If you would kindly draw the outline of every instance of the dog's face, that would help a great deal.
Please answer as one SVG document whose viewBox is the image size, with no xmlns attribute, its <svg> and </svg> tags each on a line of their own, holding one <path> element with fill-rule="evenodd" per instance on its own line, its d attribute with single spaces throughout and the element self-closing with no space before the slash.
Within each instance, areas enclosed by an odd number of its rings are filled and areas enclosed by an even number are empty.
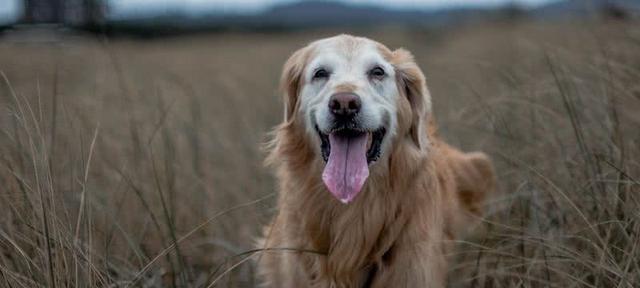
<svg viewBox="0 0 640 288">
<path fill-rule="evenodd" d="M 364 38 L 342 35 L 319 40 L 296 52 L 286 63 L 282 79 L 286 97 L 285 122 L 300 120 L 314 151 L 325 163 L 322 179 L 331 193 L 344 203 L 351 202 L 362 188 L 369 174 L 369 166 L 387 157 L 396 138 L 408 136 L 419 149 L 427 141 L 420 123 L 429 109 L 430 103 L 426 90 L 423 76 L 409 53 L 403 50 L 391 51 L 377 42 Z"/>
</svg>

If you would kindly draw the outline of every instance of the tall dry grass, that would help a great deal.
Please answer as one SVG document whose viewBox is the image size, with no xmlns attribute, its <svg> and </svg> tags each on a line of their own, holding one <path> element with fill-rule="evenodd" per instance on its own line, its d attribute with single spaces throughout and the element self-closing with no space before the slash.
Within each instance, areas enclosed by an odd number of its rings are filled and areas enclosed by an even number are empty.
<svg viewBox="0 0 640 288">
<path fill-rule="evenodd" d="M 61 34 L 53 42 L 24 41 L 18 36 L 0 39 L 0 287 L 252 287 L 256 285 L 251 261 L 253 239 L 273 213 L 275 189 L 268 170 L 263 169 L 260 144 L 282 115 L 276 85 L 282 63 L 292 51 L 312 39 L 336 33 L 332 31 L 275 34 L 227 33 L 142 41 Z M 464 148 L 487 151 L 495 161 L 500 181 L 499 194 L 489 204 L 483 226 L 458 245 L 451 268 L 451 287 L 637 287 L 640 283 L 640 164 L 640 52 L 640 26 L 635 23 L 586 23 L 519 23 L 490 24 L 439 31 L 394 29 L 359 32 L 395 47 L 403 46 L 414 52 L 427 76 L 441 130 L 449 141 Z"/>
<path fill-rule="evenodd" d="M 443 128 L 463 146 L 488 151 L 497 163 L 502 194 L 491 202 L 485 227 L 471 239 L 460 243 L 457 253 L 458 262 L 452 268 L 451 285 L 458 287 L 638 287 L 640 283 L 640 195 L 639 176 L 640 130 L 640 54 L 637 28 L 617 23 L 602 26 L 583 22 L 580 26 L 515 26 L 475 32 L 469 37 L 447 47 L 465 58 L 445 61 L 426 67 L 450 69 L 454 79 L 438 79 L 434 82 L 453 80 L 446 88 L 433 94 L 444 97 L 456 88 L 459 94 L 450 100 Z M 460 64 L 460 61 L 472 61 L 471 65 Z"/>
</svg>

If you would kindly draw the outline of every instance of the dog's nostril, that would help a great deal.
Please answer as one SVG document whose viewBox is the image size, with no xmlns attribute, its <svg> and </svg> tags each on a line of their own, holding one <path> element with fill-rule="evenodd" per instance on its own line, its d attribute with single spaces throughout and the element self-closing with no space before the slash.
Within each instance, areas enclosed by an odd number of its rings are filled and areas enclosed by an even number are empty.
<svg viewBox="0 0 640 288">
<path fill-rule="evenodd" d="M 348 107 L 350 108 L 348 109 L 354 110 L 358 110 L 360 108 L 360 104 L 358 100 L 357 99 L 353 101 L 350 101 Z"/>
<path fill-rule="evenodd" d="M 353 116 L 358 113 L 361 107 L 361 101 L 357 94 L 351 93 L 337 93 L 332 95 L 329 102 L 329 107 L 332 113 L 339 116 Z"/>
<path fill-rule="evenodd" d="M 339 102 L 335 99 L 331 99 L 329 103 L 329 107 L 333 112 L 333 110 L 337 110 L 341 109 L 341 107 L 340 102 Z"/>
</svg>

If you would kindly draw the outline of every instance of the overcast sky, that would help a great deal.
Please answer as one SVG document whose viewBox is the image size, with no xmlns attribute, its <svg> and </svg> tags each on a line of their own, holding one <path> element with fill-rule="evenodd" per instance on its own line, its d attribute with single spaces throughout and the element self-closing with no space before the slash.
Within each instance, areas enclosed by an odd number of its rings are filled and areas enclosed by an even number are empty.
<svg viewBox="0 0 640 288">
<path fill-rule="evenodd" d="M 19 0 L 0 0 L 0 24 L 3 24 L 8 22 L 12 22 L 16 20 L 20 11 L 18 6 Z"/>
<path fill-rule="evenodd" d="M 174 11 L 179 11 L 187 13 L 207 13 L 212 11 L 223 12 L 238 12 L 253 13 L 261 11 L 276 4 L 295 2 L 300 0 L 108 0 L 111 12 L 113 16 L 120 17 L 127 15 L 144 14 L 155 14 Z M 516 3 L 525 6 L 537 6 L 558 0 L 338 0 L 342 2 L 357 4 L 372 4 L 390 8 L 403 9 L 431 9 L 466 6 L 497 6 L 509 3 Z M 22 0 L 0 0 L 0 23 L 15 20 L 21 12 Z"/>
</svg>

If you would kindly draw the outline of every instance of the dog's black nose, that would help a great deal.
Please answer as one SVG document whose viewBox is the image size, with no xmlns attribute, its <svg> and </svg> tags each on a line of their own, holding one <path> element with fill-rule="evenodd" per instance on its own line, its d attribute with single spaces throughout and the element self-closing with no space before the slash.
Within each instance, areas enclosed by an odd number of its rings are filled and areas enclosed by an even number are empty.
<svg viewBox="0 0 640 288">
<path fill-rule="evenodd" d="M 351 93 L 341 92 L 343 93 L 337 93 L 331 96 L 329 103 L 329 108 L 332 114 L 338 117 L 347 118 L 351 118 L 355 116 L 360 110 L 361 106 L 361 101 L 358 95 Z"/>
</svg>

